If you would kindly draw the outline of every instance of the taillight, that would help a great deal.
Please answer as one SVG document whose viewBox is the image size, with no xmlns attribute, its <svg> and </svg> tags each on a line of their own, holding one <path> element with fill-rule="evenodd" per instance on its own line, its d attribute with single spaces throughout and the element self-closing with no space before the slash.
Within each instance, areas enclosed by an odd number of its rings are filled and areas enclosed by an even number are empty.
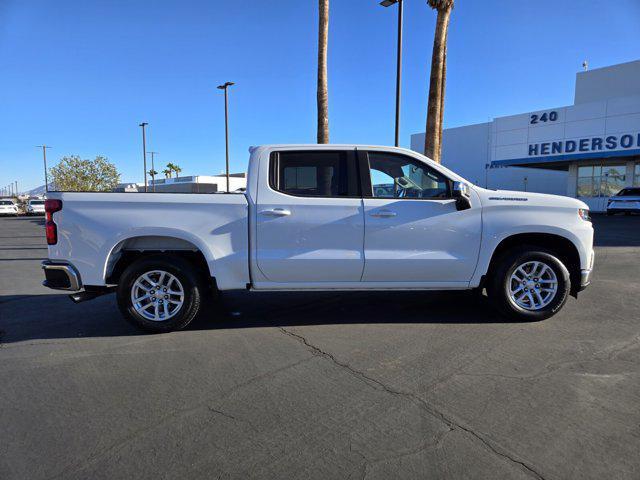
<svg viewBox="0 0 640 480">
<path fill-rule="evenodd" d="M 55 245 L 57 242 L 57 227 L 53 219 L 53 213 L 62 210 L 62 201 L 55 199 L 46 199 L 45 202 L 45 211 L 46 215 L 45 228 L 47 243 L 49 245 Z"/>
</svg>

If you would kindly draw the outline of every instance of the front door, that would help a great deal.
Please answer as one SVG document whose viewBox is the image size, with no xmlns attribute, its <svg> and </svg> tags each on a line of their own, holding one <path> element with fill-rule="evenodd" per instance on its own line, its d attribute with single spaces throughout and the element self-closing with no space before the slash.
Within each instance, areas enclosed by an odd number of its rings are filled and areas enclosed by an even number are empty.
<svg viewBox="0 0 640 480">
<path fill-rule="evenodd" d="M 270 156 L 269 187 L 260 189 L 257 205 L 256 254 L 258 268 L 267 282 L 280 283 L 360 282 L 364 265 L 363 245 L 364 227 L 363 207 L 359 189 L 355 154 L 354 150 L 316 150 L 307 151 L 301 150 L 286 150 L 274 152 Z"/>
<path fill-rule="evenodd" d="M 456 210 L 455 200 L 451 198 L 451 181 L 443 174 L 422 161 L 409 156 L 381 151 L 361 152 L 361 169 L 369 171 L 363 177 L 365 229 L 365 267 L 363 277 L 364 282 L 418 282 L 444 285 L 468 282 L 473 275 L 477 262 L 481 238 L 481 210 L 478 198 L 472 198 L 472 208 L 460 211 Z"/>
</svg>

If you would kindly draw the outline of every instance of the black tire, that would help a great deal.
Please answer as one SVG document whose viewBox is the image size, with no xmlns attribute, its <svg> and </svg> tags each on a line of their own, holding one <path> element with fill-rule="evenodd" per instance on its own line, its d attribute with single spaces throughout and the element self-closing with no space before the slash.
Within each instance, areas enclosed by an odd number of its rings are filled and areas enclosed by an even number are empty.
<svg viewBox="0 0 640 480">
<path fill-rule="evenodd" d="M 130 323 L 147 332 L 158 333 L 168 332 L 183 329 L 193 320 L 200 310 L 202 299 L 205 289 L 198 273 L 192 264 L 179 257 L 167 255 L 153 255 L 136 261 L 127 267 L 121 275 L 117 289 L 117 300 L 119 308 L 124 318 Z M 184 297 L 183 302 L 174 316 L 165 320 L 154 321 L 146 318 L 135 309 L 131 296 L 134 283 L 142 274 L 156 270 L 161 270 L 169 273 L 178 279 L 184 291 Z"/>
<path fill-rule="evenodd" d="M 571 288 L 570 275 L 566 267 L 554 253 L 541 247 L 525 245 L 508 251 L 497 260 L 488 283 L 488 294 L 494 306 L 507 317 L 519 321 L 538 321 L 546 319 L 554 315 L 566 304 Z M 530 261 L 537 261 L 542 262 L 552 269 L 557 281 L 557 290 L 555 295 L 547 305 L 537 310 L 530 310 L 522 307 L 515 303 L 510 297 L 511 276 L 518 267 Z"/>
</svg>

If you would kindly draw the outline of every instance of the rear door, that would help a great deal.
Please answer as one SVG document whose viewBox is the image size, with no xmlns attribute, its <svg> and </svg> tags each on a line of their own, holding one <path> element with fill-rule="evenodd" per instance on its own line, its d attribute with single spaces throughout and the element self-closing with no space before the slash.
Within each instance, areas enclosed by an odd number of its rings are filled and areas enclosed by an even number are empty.
<svg viewBox="0 0 640 480">
<path fill-rule="evenodd" d="M 374 150 L 365 152 L 359 150 L 364 199 L 365 227 L 365 268 L 363 276 L 363 282 L 417 282 L 443 286 L 463 284 L 470 280 L 476 267 L 481 239 L 481 208 L 478 198 L 472 198 L 472 209 L 458 211 L 451 195 L 452 182 L 443 174 L 426 163 L 407 155 Z"/>
<path fill-rule="evenodd" d="M 354 149 L 326 150 L 321 149 L 305 150 L 277 150 L 270 154 L 268 187 L 262 179 L 257 201 L 256 238 L 257 266 L 268 282 L 281 283 L 357 282 L 361 279 L 364 266 L 364 218 L 362 200 L 359 189 L 357 163 Z"/>
</svg>

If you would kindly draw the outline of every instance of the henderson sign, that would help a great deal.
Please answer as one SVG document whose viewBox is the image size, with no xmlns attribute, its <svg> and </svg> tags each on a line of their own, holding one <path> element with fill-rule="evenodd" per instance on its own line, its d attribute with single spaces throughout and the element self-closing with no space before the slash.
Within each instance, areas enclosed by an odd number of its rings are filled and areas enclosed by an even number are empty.
<svg viewBox="0 0 640 480">
<path fill-rule="evenodd" d="M 640 133 L 633 134 L 613 135 L 589 137 L 572 140 L 563 140 L 530 144 L 528 146 L 528 155 L 531 157 L 535 156 L 589 152 L 610 151 L 624 149 L 640 148 Z"/>
</svg>

